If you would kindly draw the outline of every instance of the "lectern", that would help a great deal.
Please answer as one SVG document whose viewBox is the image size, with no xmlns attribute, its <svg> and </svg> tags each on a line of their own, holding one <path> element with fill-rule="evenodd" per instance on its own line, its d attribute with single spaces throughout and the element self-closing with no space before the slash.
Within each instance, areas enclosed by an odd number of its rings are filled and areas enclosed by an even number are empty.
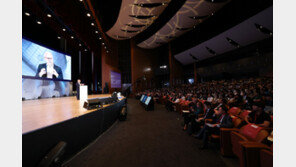
<svg viewBox="0 0 296 167">
<path fill-rule="evenodd" d="M 79 96 L 80 94 L 80 101 L 83 101 L 87 100 L 88 94 L 88 86 L 86 85 L 81 85 L 80 88 L 79 92 L 80 90 L 79 94 L 80 92 Z"/>
</svg>

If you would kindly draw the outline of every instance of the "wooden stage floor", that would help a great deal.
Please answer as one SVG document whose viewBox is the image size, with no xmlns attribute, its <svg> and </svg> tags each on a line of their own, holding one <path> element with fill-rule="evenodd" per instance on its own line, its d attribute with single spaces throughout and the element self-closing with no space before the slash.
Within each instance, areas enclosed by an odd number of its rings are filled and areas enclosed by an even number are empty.
<svg viewBox="0 0 296 167">
<path fill-rule="evenodd" d="M 91 110 L 87 110 L 82 107 L 84 103 L 76 99 L 76 96 L 72 96 L 70 97 L 52 98 L 46 99 L 30 100 L 22 102 L 22 132 L 23 134 L 28 132 L 42 128 L 60 122 L 76 117 L 80 116 L 87 113 L 95 111 L 96 109 Z M 89 95 L 88 98 L 109 97 L 112 95 L 110 94 L 102 94 L 98 95 Z"/>
</svg>

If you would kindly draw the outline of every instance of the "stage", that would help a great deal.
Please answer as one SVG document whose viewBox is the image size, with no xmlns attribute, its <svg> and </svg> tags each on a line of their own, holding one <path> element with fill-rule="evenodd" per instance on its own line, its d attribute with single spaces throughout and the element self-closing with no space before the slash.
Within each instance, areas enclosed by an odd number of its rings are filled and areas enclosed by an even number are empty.
<svg viewBox="0 0 296 167">
<path fill-rule="evenodd" d="M 96 109 L 90 110 L 86 110 L 83 106 L 83 101 L 76 100 L 76 96 L 69 97 L 52 98 L 44 99 L 32 100 L 22 101 L 22 134 L 26 133 L 42 128 L 77 117 L 98 110 Z M 98 95 L 89 95 L 88 98 L 97 98 L 110 97 L 112 94 L 102 94 Z M 125 98 L 120 98 L 121 100 Z M 105 107 L 108 105 L 104 106 Z"/>
</svg>

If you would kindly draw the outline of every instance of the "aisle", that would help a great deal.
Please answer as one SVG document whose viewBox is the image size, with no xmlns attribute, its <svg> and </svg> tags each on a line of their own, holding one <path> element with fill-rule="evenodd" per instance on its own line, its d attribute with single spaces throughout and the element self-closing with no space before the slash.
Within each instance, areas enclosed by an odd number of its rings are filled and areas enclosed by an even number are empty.
<svg viewBox="0 0 296 167">
<path fill-rule="evenodd" d="M 165 108 L 161 105 L 155 105 L 155 111 L 146 112 L 139 104 L 137 100 L 133 99 L 128 99 L 128 119 L 124 122 L 118 122 L 95 142 L 75 157 L 68 163 L 64 166 L 73 166 L 82 167 L 87 166 L 91 167 L 95 166 L 106 167 L 175 167 L 187 167 L 200 166 L 213 167 L 226 166 L 218 151 L 213 149 L 205 150 L 199 150 L 198 148 L 201 143 L 202 142 L 189 136 L 181 130 L 181 126 L 182 117 L 178 114 L 165 111 Z"/>
</svg>

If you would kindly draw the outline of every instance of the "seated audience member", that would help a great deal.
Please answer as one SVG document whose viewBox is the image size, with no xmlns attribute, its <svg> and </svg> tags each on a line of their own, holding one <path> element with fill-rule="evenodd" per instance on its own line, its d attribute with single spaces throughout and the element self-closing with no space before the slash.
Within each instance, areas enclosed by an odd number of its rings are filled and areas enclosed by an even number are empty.
<svg viewBox="0 0 296 167">
<path fill-rule="evenodd" d="M 214 98 L 210 95 L 212 94 L 208 94 L 207 100 L 208 102 L 212 102 Z"/>
<path fill-rule="evenodd" d="M 176 105 L 182 101 L 182 100 L 181 96 L 177 96 L 173 102 L 172 100 L 173 106 L 172 104 L 173 110 L 174 111 L 176 111 Z"/>
<path fill-rule="evenodd" d="M 168 96 L 168 99 L 165 105 L 166 109 L 169 111 L 173 111 L 173 101 L 175 101 L 175 99 L 176 99 L 174 95 L 170 95 L 172 96 Z"/>
<path fill-rule="evenodd" d="M 227 113 L 228 108 L 223 105 L 221 106 L 220 106 L 216 109 L 214 109 L 215 113 L 215 115 L 212 120 L 211 123 L 205 123 L 205 125 L 196 136 L 198 138 L 202 138 L 203 142 L 203 143 L 202 147 L 199 148 L 204 149 L 208 147 L 208 137 L 212 134 L 219 134 L 220 132 L 220 128 L 230 128 L 234 125 L 232 123 L 232 119 Z"/>
<path fill-rule="evenodd" d="M 264 111 L 267 113 L 272 115 L 273 113 L 273 104 L 272 95 L 270 94 L 266 94 L 264 97 L 265 106 Z"/>
<path fill-rule="evenodd" d="M 245 118 L 246 123 L 253 123 L 261 127 L 265 127 L 266 128 L 270 126 L 271 122 L 271 120 L 270 115 L 264 112 L 264 107 L 265 107 L 263 103 L 261 102 L 254 102 L 252 106 L 252 112 L 247 116 Z"/>
<path fill-rule="evenodd" d="M 196 104 L 195 110 L 191 115 L 190 119 L 191 127 L 190 125 L 189 135 L 193 134 L 191 133 L 197 133 L 195 132 L 199 129 L 196 129 L 196 123 L 195 119 L 196 121 L 199 117 L 199 114 L 203 114 L 204 112 L 202 103 L 198 101 Z"/>
<path fill-rule="evenodd" d="M 213 117 L 214 111 L 211 107 L 211 103 L 207 102 L 205 102 L 204 105 L 205 110 L 205 114 L 202 117 L 193 119 L 192 122 L 192 126 L 191 133 L 195 133 L 199 131 L 200 130 L 200 126 L 204 125 L 205 118 L 206 119 L 212 119 Z"/>
<path fill-rule="evenodd" d="M 193 116 L 197 110 L 197 104 L 196 106 L 194 102 L 193 102 L 189 104 L 189 113 L 183 113 L 184 121 L 184 125 L 183 129 L 184 131 L 187 130 L 188 126 L 189 122 L 190 123 Z"/>
</svg>

